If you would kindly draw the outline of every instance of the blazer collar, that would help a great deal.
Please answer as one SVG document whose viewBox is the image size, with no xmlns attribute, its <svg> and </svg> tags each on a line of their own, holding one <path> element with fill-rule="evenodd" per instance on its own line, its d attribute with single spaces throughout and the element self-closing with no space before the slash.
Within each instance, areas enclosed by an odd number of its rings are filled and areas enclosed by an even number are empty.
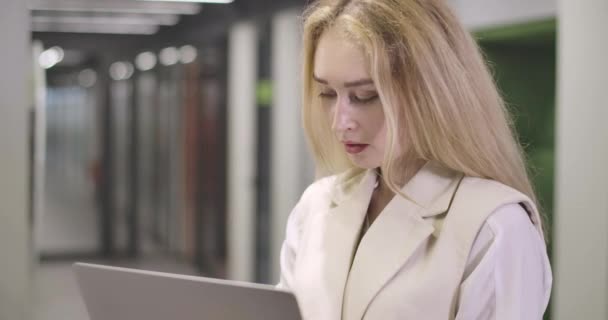
<svg viewBox="0 0 608 320">
<path fill-rule="evenodd" d="M 448 169 L 433 161 L 428 161 L 410 180 L 401 190 L 410 200 L 421 209 L 419 213 L 422 218 L 431 217 L 446 212 L 450 205 L 455 191 L 463 175 L 452 170 Z M 338 206 L 347 200 L 360 196 L 369 201 L 375 185 L 379 178 L 374 170 L 351 169 L 338 176 L 336 180 L 336 185 L 332 192 L 332 200 L 333 206 Z M 394 197 L 401 197 L 399 194 Z"/>
</svg>

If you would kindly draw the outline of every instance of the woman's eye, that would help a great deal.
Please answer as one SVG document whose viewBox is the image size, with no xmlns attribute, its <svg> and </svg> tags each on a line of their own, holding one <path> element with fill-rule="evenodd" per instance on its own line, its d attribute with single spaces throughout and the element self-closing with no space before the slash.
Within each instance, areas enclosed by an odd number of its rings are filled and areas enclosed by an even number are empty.
<svg viewBox="0 0 608 320">
<path fill-rule="evenodd" d="M 350 100 L 352 101 L 351 102 L 359 104 L 365 104 L 370 103 L 376 100 L 378 97 L 377 93 L 369 93 L 371 94 L 359 95 L 351 95 Z"/>
<path fill-rule="evenodd" d="M 321 94 L 320 92 L 319 97 L 324 98 L 332 98 L 336 97 L 336 93 L 331 91 L 321 91 Z"/>
</svg>

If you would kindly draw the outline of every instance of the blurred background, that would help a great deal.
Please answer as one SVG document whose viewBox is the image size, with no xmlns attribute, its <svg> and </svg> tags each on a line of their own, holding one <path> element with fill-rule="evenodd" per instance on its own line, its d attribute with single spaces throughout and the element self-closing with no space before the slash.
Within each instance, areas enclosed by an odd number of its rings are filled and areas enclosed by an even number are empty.
<svg viewBox="0 0 608 320">
<path fill-rule="evenodd" d="M 94 0 L 4 0 L 0 23 L 3 56 L 0 92 L 2 96 L 0 131 L 2 156 L 0 238 L 5 273 L 0 282 L 0 319 L 88 319 L 70 267 L 73 262 L 80 261 L 263 283 L 277 283 L 279 273 L 278 256 L 288 215 L 304 189 L 314 180 L 314 167 L 301 132 L 299 84 L 301 16 L 305 0 L 178 1 Z M 608 177 L 607 131 L 596 117 L 607 116 L 608 100 L 597 92 L 608 65 L 601 57 L 608 55 L 608 5 L 602 0 L 584 0 L 576 7 L 564 0 L 509 1 L 448 0 L 487 56 L 497 83 L 515 117 L 515 125 L 525 149 L 543 209 L 548 218 L 549 245 L 557 280 L 551 319 L 573 319 L 571 314 L 585 315 L 584 319 L 608 319 L 608 254 L 606 189 Z"/>
</svg>

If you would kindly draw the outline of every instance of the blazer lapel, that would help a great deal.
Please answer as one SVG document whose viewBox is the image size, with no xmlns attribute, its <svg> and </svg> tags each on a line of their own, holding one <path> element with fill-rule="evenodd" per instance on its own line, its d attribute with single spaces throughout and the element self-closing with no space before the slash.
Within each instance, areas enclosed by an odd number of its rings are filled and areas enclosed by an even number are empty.
<svg viewBox="0 0 608 320">
<path fill-rule="evenodd" d="M 448 208 L 459 181 L 455 173 L 441 168 L 431 163 L 427 163 L 402 190 L 412 201 L 397 194 L 385 208 L 361 240 L 348 277 L 345 293 L 342 319 L 362 319 L 369 305 L 377 294 L 403 266 L 424 241 L 434 232 L 435 228 L 430 220 L 425 219 L 445 212 Z"/>
<path fill-rule="evenodd" d="M 376 295 L 389 280 L 402 266 L 419 246 L 434 230 L 431 224 L 414 214 L 406 214 L 404 210 L 416 210 L 421 208 L 402 198 L 388 204 L 384 211 L 366 233 L 359 246 L 349 277 L 343 309 L 343 319 L 362 319 L 366 309 Z"/>
<path fill-rule="evenodd" d="M 298 257 L 302 264 L 298 269 L 302 271 L 300 285 L 311 290 L 299 290 L 306 295 L 300 295 L 299 302 L 309 314 L 303 314 L 304 318 L 319 319 L 340 319 L 344 290 L 351 263 L 367 208 L 376 182 L 376 176 L 373 171 L 368 170 L 363 172 L 351 173 L 351 177 L 340 177 L 341 183 L 334 191 L 329 211 L 315 216 L 308 228 L 312 232 L 307 243 L 307 249 L 302 252 L 305 256 Z"/>
</svg>

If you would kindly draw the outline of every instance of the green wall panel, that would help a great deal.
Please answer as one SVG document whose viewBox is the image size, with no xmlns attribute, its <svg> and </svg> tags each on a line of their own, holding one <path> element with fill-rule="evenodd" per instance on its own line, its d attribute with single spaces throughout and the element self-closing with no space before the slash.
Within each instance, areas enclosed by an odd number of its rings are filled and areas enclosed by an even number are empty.
<svg viewBox="0 0 608 320">
<path fill-rule="evenodd" d="M 555 151 L 555 108 L 556 86 L 556 19 L 550 19 L 524 24 L 481 31 L 474 33 L 491 67 L 496 82 L 514 118 L 514 123 L 521 142 L 524 146 L 533 181 L 541 204 L 541 209 L 547 218 L 546 226 L 549 242 L 551 238 L 553 203 Z M 549 243 L 548 250 L 551 258 L 551 244 Z M 545 319 L 549 318 L 548 311 Z"/>
</svg>

